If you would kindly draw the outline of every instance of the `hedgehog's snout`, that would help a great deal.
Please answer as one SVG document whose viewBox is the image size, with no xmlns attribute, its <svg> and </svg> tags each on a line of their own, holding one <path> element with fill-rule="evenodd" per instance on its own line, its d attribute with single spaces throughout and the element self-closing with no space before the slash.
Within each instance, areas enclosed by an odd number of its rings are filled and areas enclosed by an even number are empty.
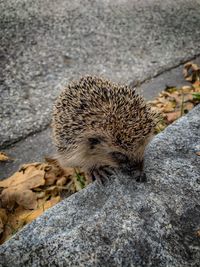
<svg viewBox="0 0 200 267">
<path fill-rule="evenodd" d="M 113 160 L 117 163 L 119 168 L 125 173 L 130 174 L 136 169 L 135 163 L 132 163 L 132 162 L 127 155 L 124 154 L 120 152 L 116 151 L 115 152 L 111 152 L 110 154 Z"/>
<path fill-rule="evenodd" d="M 136 177 L 140 176 L 142 172 L 143 171 L 139 169 L 134 167 L 134 165 L 131 165 L 127 164 L 126 166 L 122 166 L 121 169 L 122 173 L 129 175 L 134 175 Z"/>
<path fill-rule="evenodd" d="M 143 161 L 135 161 L 131 159 L 126 155 L 120 152 L 112 152 L 111 155 L 113 159 L 118 165 L 120 170 L 125 174 L 137 176 L 140 176 L 143 171 Z"/>
<path fill-rule="evenodd" d="M 143 166 L 143 161 L 136 161 L 131 163 L 129 162 L 125 167 L 121 169 L 122 173 L 127 174 L 125 175 L 129 175 L 135 178 L 136 181 L 141 182 L 145 182 L 146 180 L 146 174 L 144 173 Z"/>
<path fill-rule="evenodd" d="M 123 171 L 129 173 L 130 174 L 134 171 L 134 167 L 130 162 L 128 163 L 123 165 L 122 168 Z"/>
</svg>

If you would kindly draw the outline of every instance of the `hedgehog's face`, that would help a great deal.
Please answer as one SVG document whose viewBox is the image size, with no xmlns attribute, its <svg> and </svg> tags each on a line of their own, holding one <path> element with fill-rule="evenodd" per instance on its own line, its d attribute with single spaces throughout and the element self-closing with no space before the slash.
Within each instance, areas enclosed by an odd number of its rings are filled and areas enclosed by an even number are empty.
<svg viewBox="0 0 200 267">
<path fill-rule="evenodd" d="M 112 167 L 117 168 L 124 173 L 131 174 L 136 171 L 141 171 L 143 167 L 143 161 L 144 149 L 150 138 L 145 138 L 145 141 L 137 142 L 138 147 L 135 146 L 130 149 L 125 149 L 119 145 L 113 144 L 113 141 L 111 137 L 104 138 L 103 136 L 95 134 L 91 134 L 80 139 L 76 142 L 77 146 L 72 149 L 67 151 L 63 150 L 60 154 L 59 161 L 62 166 L 82 167 L 84 171 L 89 172 L 95 168 L 99 168 L 102 166 L 108 166 Z"/>
<path fill-rule="evenodd" d="M 134 171 L 139 169 L 142 170 L 143 165 L 143 161 L 144 151 L 146 146 L 151 139 L 151 135 L 143 140 L 137 142 L 137 147 L 135 146 L 130 149 L 126 149 L 118 145 L 113 144 L 112 137 L 111 139 L 96 135 L 91 136 L 86 139 L 85 148 L 85 154 L 84 158 L 86 159 L 85 165 L 87 169 L 91 169 L 95 167 L 105 166 L 104 165 L 118 168 L 122 171 L 130 174 Z"/>
</svg>

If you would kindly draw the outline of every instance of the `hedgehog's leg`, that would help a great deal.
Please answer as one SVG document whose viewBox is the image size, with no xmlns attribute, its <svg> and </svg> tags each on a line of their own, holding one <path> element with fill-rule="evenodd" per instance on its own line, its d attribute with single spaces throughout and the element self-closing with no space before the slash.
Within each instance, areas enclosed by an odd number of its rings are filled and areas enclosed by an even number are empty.
<svg viewBox="0 0 200 267">
<path fill-rule="evenodd" d="M 146 182 L 147 180 L 146 174 L 142 171 L 140 174 L 140 175 L 135 178 L 136 182 Z"/>
<path fill-rule="evenodd" d="M 143 161 L 137 161 L 129 163 L 126 164 L 124 169 L 122 169 L 122 172 L 129 175 L 134 178 L 137 182 L 145 182 L 146 180 L 146 176 L 143 169 Z"/>
<path fill-rule="evenodd" d="M 135 168 L 136 168 L 135 173 L 135 180 L 138 182 L 146 182 L 147 178 L 146 179 L 146 175 L 144 171 L 144 162 L 143 160 L 141 161 L 136 163 Z"/>
<path fill-rule="evenodd" d="M 93 182 L 96 179 L 99 184 L 104 185 L 105 183 L 112 174 L 114 174 L 114 169 L 109 166 L 102 166 L 98 168 L 93 168 L 90 172 L 90 174 L 92 178 Z"/>
</svg>

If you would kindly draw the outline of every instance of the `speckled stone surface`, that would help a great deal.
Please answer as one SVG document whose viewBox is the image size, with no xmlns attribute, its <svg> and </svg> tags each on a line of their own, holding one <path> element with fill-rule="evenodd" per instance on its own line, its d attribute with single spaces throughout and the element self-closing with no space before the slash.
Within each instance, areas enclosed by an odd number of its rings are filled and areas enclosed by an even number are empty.
<svg viewBox="0 0 200 267">
<path fill-rule="evenodd" d="M 200 0 L 139 0 L 104 0 L 100 1 L 82 0 L 65 1 L 61 0 L 9 0 L 0 2 L 0 142 L 0 146 L 5 146 L 25 137 L 29 134 L 43 129 L 50 123 L 52 104 L 61 89 L 59 85 L 85 74 L 95 74 L 102 75 L 113 80 L 128 83 L 138 79 L 143 80 L 200 53 Z"/>
<path fill-rule="evenodd" d="M 196 153 L 200 148 L 200 104 L 187 115 L 168 127 L 165 131 L 154 138 L 146 151 L 145 164 L 147 183 L 137 183 L 130 177 L 118 175 L 110 179 L 104 187 L 94 183 L 85 189 L 63 201 L 46 212 L 39 218 L 29 225 L 0 247 L 0 267 L 26 266 L 30 267 L 43 266 L 101 266 L 105 267 L 120 266 L 135 266 L 140 267 L 144 266 L 169 267 L 199 267 L 200 257 L 200 238 L 196 233 L 200 228 L 200 158 Z"/>
</svg>

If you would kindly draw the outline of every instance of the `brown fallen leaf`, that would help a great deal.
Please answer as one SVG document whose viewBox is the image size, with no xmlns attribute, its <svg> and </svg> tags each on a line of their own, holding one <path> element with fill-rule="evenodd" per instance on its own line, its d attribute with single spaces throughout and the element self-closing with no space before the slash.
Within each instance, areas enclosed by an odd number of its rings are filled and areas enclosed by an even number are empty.
<svg viewBox="0 0 200 267">
<path fill-rule="evenodd" d="M 56 185 L 59 186 L 64 186 L 67 182 L 67 178 L 65 177 L 61 177 L 61 178 L 57 180 Z"/>
<path fill-rule="evenodd" d="M 198 65 L 191 62 L 189 62 L 184 65 L 183 74 L 187 82 L 188 81 L 189 81 L 193 83 L 193 82 L 198 81 L 200 80 L 200 67 Z"/>
<path fill-rule="evenodd" d="M 18 208 L 12 213 L 8 213 L 7 216 L 7 220 L 5 225 L 1 236 L 0 243 L 1 244 L 7 240 L 14 234 L 23 227 L 23 223 L 18 220 L 18 216 L 17 215 L 18 209 L 22 210 L 20 209 L 22 208 Z"/>
<path fill-rule="evenodd" d="M 54 205 L 60 201 L 62 196 L 69 196 L 87 185 L 89 182 L 83 173 L 79 169 L 67 168 L 64 169 L 60 167 L 57 161 L 48 159 L 48 162 L 44 163 L 37 162 L 33 163 L 25 164 L 21 167 L 19 171 L 15 173 L 10 177 L 0 182 L 1 193 L 0 194 L 1 204 L 5 209 L 8 216 L 7 222 L 4 225 L 0 218 L 1 231 L 3 231 L 1 236 L 0 243 L 2 243 L 24 226 L 25 224 L 30 222 L 39 216 L 48 208 Z M 81 175 L 78 177 L 79 171 Z"/>
<path fill-rule="evenodd" d="M 55 196 L 57 197 L 51 197 L 51 199 L 47 201 L 44 202 L 43 205 L 39 205 L 41 206 L 37 209 L 33 211 L 28 212 L 30 213 L 25 213 L 19 216 L 19 220 L 26 224 L 29 223 L 41 215 L 42 215 L 42 213 L 46 210 L 50 208 L 59 202 L 60 202 L 61 199 L 60 196 Z"/>
<path fill-rule="evenodd" d="M 48 167 L 46 167 L 50 169 L 47 170 L 46 168 L 47 173 L 49 172 L 53 173 L 56 177 L 59 176 L 63 176 L 64 174 L 64 169 L 62 168 L 61 167 L 58 162 L 57 160 L 46 157 L 45 159 L 48 164 Z"/>
<path fill-rule="evenodd" d="M 172 93 L 177 91 L 177 88 L 174 86 L 166 86 L 166 87 L 163 92 L 168 92 L 166 93 L 172 94 Z"/>
<path fill-rule="evenodd" d="M 166 113 L 165 115 L 168 123 L 172 123 L 173 122 L 181 116 L 181 115 L 180 111 L 176 111 L 174 112 Z"/>
<path fill-rule="evenodd" d="M 34 168 L 39 169 L 44 169 L 47 164 L 43 165 L 42 163 L 38 162 L 33 162 L 35 163 L 30 163 L 24 164 L 20 167 L 19 172 L 25 172 L 28 168 L 30 172 L 30 169 L 32 166 L 34 170 Z"/>
<path fill-rule="evenodd" d="M 199 156 L 200 156 L 200 151 L 196 152 L 196 155 Z"/>
<path fill-rule="evenodd" d="M 193 87 L 193 85 L 188 85 L 186 86 L 182 86 L 181 89 L 182 93 L 187 94 L 191 93 L 191 91 Z"/>
<path fill-rule="evenodd" d="M 1 196 L 2 207 L 7 208 L 5 209 L 12 210 L 15 206 L 15 204 L 17 204 L 25 208 L 26 209 L 35 209 L 37 206 L 37 197 L 35 193 L 28 189 L 24 190 L 21 188 L 15 187 L 11 187 L 13 188 L 7 188 L 2 191 Z"/>
<path fill-rule="evenodd" d="M 160 113 L 163 119 L 159 122 L 155 129 L 155 133 L 158 133 L 164 129 L 168 125 L 173 122 L 180 117 L 186 114 L 195 106 L 200 102 L 200 67 L 196 64 L 190 62 L 184 65 L 184 75 L 187 80 L 193 83 L 190 85 L 183 86 L 180 88 L 172 87 L 168 87 L 158 95 L 155 100 L 148 102 L 150 104 L 153 111 Z"/>
<path fill-rule="evenodd" d="M 174 101 L 175 103 L 175 107 L 177 107 L 177 105 L 180 105 L 182 101 L 182 95 L 183 93 L 181 89 L 177 90 L 176 92 L 170 93 L 172 94 L 168 97 L 169 98 L 165 100 Z"/>
<path fill-rule="evenodd" d="M 183 104 L 183 108 L 184 114 L 187 114 L 194 106 L 194 104 L 190 102 L 187 102 Z"/>
<path fill-rule="evenodd" d="M 4 231 L 4 227 L 6 223 L 8 218 L 6 212 L 6 210 L 1 208 L 0 209 L 0 237 L 3 231 Z"/>
<path fill-rule="evenodd" d="M 45 185 L 47 186 L 55 184 L 57 179 L 58 179 L 54 173 L 50 172 L 46 172 L 45 175 L 44 179 L 45 177 Z"/>
<path fill-rule="evenodd" d="M 49 187 L 45 190 L 46 195 L 50 195 L 55 197 L 56 196 L 62 191 L 62 188 L 56 185 L 53 185 Z"/>
<path fill-rule="evenodd" d="M 176 102 L 174 101 L 168 101 L 168 103 L 167 101 L 161 109 L 164 113 L 170 112 L 174 111 L 174 110 L 176 106 Z"/>
<path fill-rule="evenodd" d="M 15 196 L 16 203 L 20 206 L 24 207 L 26 209 L 36 209 L 37 207 L 37 196 L 32 190 L 26 189 L 28 190 L 23 190 L 23 195 L 19 189 L 16 193 L 16 198 Z"/>
<path fill-rule="evenodd" d="M 200 92 L 200 81 L 195 81 L 192 86 L 193 86 L 195 92 Z"/>
<path fill-rule="evenodd" d="M 0 181 L 0 187 L 5 187 L 3 188 L 14 186 L 18 186 L 20 185 L 21 187 L 34 188 L 44 184 L 45 183 L 44 176 L 45 173 L 44 170 L 42 170 L 35 168 L 34 163 L 28 166 L 26 165 L 23 166 L 23 170 L 22 167 L 20 170 L 10 177 L 2 181 Z"/>
<path fill-rule="evenodd" d="M 0 161 L 5 161 L 12 160 L 6 153 L 2 152 L 0 152 Z"/>
<path fill-rule="evenodd" d="M 200 238 L 200 229 L 196 231 L 196 236 Z"/>
<path fill-rule="evenodd" d="M 15 204 L 21 205 L 25 208 L 29 209 L 33 209 L 37 207 L 37 201 L 36 194 L 32 191 L 29 189 L 33 189 L 45 184 L 45 178 L 44 180 L 45 171 L 41 169 L 41 165 L 33 163 L 33 164 L 28 165 L 24 165 L 21 169 L 9 178 L 2 181 L 0 181 L 0 187 L 4 188 L 2 191 L 0 196 L 2 201 L 2 206 L 12 210 L 15 206 Z"/>
<path fill-rule="evenodd" d="M 191 92 L 187 94 L 183 94 L 184 103 L 189 102 L 192 104 L 193 104 L 193 94 L 192 96 L 193 91 L 191 89 Z"/>
<path fill-rule="evenodd" d="M 157 134 L 163 131 L 167 126 L 167 124 L 163 121 L 162 121 L 158 123 L 155 128 L 155 134 Z"/>
</svg>

